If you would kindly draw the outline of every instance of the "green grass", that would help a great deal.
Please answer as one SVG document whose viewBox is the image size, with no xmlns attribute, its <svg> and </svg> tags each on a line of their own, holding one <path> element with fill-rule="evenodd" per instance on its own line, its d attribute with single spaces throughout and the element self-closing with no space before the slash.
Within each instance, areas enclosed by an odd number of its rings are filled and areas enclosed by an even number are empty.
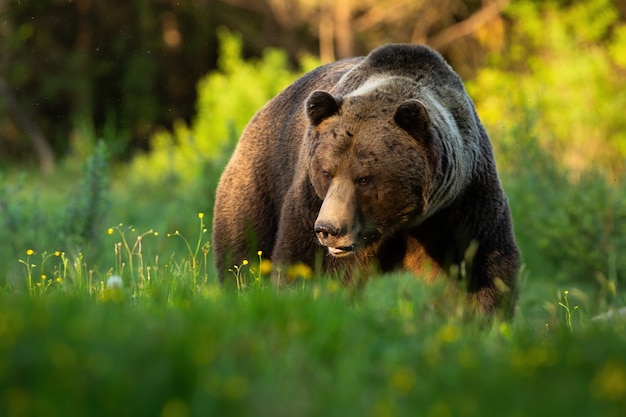
<svg viewBox="0 0 626 417">
<path fill-rule="evenodd" d="M 535 158 L 528 163 L 535 171 L 505 178 L 525 263 L 520 279 L 520 302 L 515 319 L 509 323 L 491 322 L 467 313 L 462 291 L 443 279 L 432 286 L 403 273 L 375 278 L 362 288 L 344 287 L 328 277 L 302 278 L 280 292 L 260 273 L 259 258 L 233 268 L 239 279 L 239 288 L 224 289 L 216 282 L 209 239 L 210 197 L 201 183 L 182 189 L 123 187 L 125 177 L 113 180 L 110 211 L 98 209 L 97 201 L 66 205 L 66 209 L 98 213 L 100 225 L 93 239 L 63 239 L 55 235 L 70 217 L 56 215 L 49 208 L 64 205 L 47 186 L 26 188 L 20 192 L 35 198 L 15 198 L 15 181 L 5 181 L 0 196 L 1 221 L 5 238 L 0 244 L 0 416 L 147 416 L 184 417 L 214 415 L 295 416 L 586 416 L 626 416 L 626 319 L 594 321 L 592 316 L 626 305 L 623 284 L 623 204 L 615 204 L 615 227 L 590 234 L 593 224 L 603 224 L 596 208 L 606 206 L 607 197 L 623 202 L 623 191 L 591 178 L 585 187 L 566 182 L 560 174 L 548 175 Z M 123 278 L 123 287 L 106 286 L 112 274 Z M 590 259 L 612 259 L 605 271 Z M 585 190 L 597 191 L 582 202 L 578 196 Z M 566 207 L 570 217 L 558 215 Z M 537 202 L 546 194 L 545 206 Z"/>
<path fill-rule="evenodd" d="M 211 194 L 216 173 L 184 187 L 132 185 L 123 174 L 102 185 L 104 199 L 82 191 L 107 172 L 96 158 L 85 167 L 79 181 L 62 176 L 47 179 L 5 176 L 0 182 L 0 390 L 0 417 L 39 416 L 143 416 L 184 417 L 214 415 L 295 416 L 573 416 L 626 416 L 626 319 L 595 321 L 591 317 L 625 305 L 623 251 L 626 202 L 622 188 L 593 175 L 573 183 L 542 155 L 525 152 L 525 159 L 509 166 L 503 177 L 512 208 L 525 267 L 520 276 L 520 301 L 515 319 L 509 323 L 490 322 L 467 313 L 461 291 L 445 279 L 432 286 L 405 274 L 377 277 L 361 288 L 346 287 L 324 276 L 298 280 L 285 290 L 277 291 L 260 271 L 258 258 L 232 268 L 240 283 L 227 290 L 216 283 L 209 237 Z M 98 228 L 75 227 L 67 220 L 86 217 L 91 213 Z M 80 198 L 59 199 L 59 190 L 69 185 Z M 106 286 L 112 275 L 122 277 L 122 288 Z M 513 176 L 514 167 L 532 167 Z"/>
<path fill-rule="evenodd" d="M 408 275 L 389 275 L 369 282 L 363 289 L 345 288 L 335 281 L 319 277 L 295 282 L 280 292 L 258 274 L 254 261 L 240 268 L 245 285 L 239 290 L 222 290 L 205 263 L 201 218 L 199 240 L 188 243 L 188 251 L 162 261 L 142 259 L 143 270 L 137 265 L 142 256 L 137 247 L 122 252 L 108 272 L 101 273 L 64 254 L 28 257 L 34 279 L 40 258 L 62 273 L 63 265 L 68 265 L 65 279 L 22 288 L 7 287 L 0 296 L 0 416 L 160 416 L 171 417 L 221 415 L 290 416 L 473 416 L 496 415 L 525 416 L 623 416 L 626 409 L 626 321 L 596 322 L 588 318 L 603 303 L 589 300 L 585 292 L 573 289 L 566 293 L 552 284 L 523 279 L 519 311 L 512 323 L 492 323 L 467 313 L 459 292 L 445 280 L 430 286 Z M 109 273 L 120 273 L 124 278 L 124 287 L 106 287 Z M 121 241 L 136 236 L 123 228 L 111 237 Z M 134 258 L 135 275 L 123 269 Z"/>
</svg>

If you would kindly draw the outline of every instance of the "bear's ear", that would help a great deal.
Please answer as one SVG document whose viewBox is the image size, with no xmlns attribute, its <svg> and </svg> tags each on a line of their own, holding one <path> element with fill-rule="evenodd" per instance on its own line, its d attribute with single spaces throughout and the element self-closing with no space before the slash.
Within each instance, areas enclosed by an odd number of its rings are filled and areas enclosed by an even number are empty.
<svg viewBox="0 0 626 417">
<path fill-rule="evenodd" d="M 427 133 L 431 122 L 428 112 L 424 104 L 418 100 L 411 99 L 402 103 L 396 110 L 394 117 L 395 122 L 403 129 L 417 139 L 423 139 L 427 137 Z"/>
<path fill-rule="evenodd" d="M 324 91 L 315 91 L 307 98 L 305 106 L 306 112 L 313 126 L 318 126 L 322 121 L 339 112 L 339 100 L 329 93 Z"/>
</svg>

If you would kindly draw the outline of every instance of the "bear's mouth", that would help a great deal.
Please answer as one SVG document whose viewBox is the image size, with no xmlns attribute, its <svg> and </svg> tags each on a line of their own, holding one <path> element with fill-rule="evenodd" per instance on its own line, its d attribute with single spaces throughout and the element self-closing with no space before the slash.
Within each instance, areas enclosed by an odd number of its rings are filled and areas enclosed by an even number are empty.
<svg viewBox="0 0 626 417">
<path fill-rule="evenodd" d="M 378 231 L 374 231 L 365 235 L 360 236 L 356 241 L 342 246 L 331 246 L 324 243 L 340 243 L 338 242 L 325 242 L 320 238 L 320 243 L 327 248 L 329 254 L 335 257 L 342 257 L 349 256 L 353 254 L 359 250 L 370 247 L 375 246 L 380 237 L 380 233 Z M 345 243 L 349 243 L 347 242 L 344 240 Z"/>
<path fill-rule="evenodd" d="M 353 253 L 354 251 L 354 245 L 349 245 L 351 246 L 337 247 L 328 247 L 328 251 L 332 256 L 337 257 L 347 256 Z"/>
</svg>

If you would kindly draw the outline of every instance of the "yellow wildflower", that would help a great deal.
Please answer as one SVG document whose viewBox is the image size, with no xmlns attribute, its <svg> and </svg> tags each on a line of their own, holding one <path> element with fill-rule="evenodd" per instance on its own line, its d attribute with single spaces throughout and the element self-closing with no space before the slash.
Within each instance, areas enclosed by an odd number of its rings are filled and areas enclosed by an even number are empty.
<svg viewBox="0 0 626 417">
<path fill-rule="evenodd" d="M 54 254 L 57 258 L 58 257 L 61 255 L 61 252 L 59 251 L 55 251 Z"/>
<path fill-rule="evenodd" d="M 47 277 L 46 275 L 41 275 L 42 282 L 43 281 L 45 281 Z"/>
<path fill-rule="evenodd" d="M 596 397 L 611 400 L 617 402 L 623 399 L 626 394 L 626 367 L 618 361 L 611 360 L 606 362 L 602 368 L 597 373 L 593 379 L 591 386 L 592 395 Z"/>
<path fill-rule="evenodd" d="M 242 262 L 242 264 L 245 265 L 243 266 L 248 265 L 248 263 L 249 263 L 247 259 L 244 259 Z"/>
<path fill-rule="evenodd" d="M 35 255 L 34 254 L 35 252 L 31 249 L 28 249 L 26 252 L 27 256 Z"/>
<path fill-rule="evenodd" d="M 204 213 L 203 212 L 199 212 L 198 214 L 198 218 L 201 219 L 205 218 L 204 217 Z"/>
<path fill-rule="evenodd" d="M 109 228 L 107 232 L 109 234 L 107 235 L 112 235 L 114 233 L 114 229 L 113 228 Z"/>
<path fill-rule="evenodd" d="M 307 265 L 303 263 L 299 263 L 290 267 L 287 273 L 287 280 L 294 280 L 298 278 L 308 279 L 312 277 L 313 273 L 312 269 Z"/>
<path fill-rule="evenodd" d="M 61 277 L 57 277 L 56 280 L 57 283 L 61 283 L 63 281 Z"/>
<path fill-rule="evenodd" d="M 263 259 L 261 262 L 259 269 L 260 269 L 260 273 L 263 275 L 269 275 L 272 271 L 272 262 L 268 259 Z"/>
</svg>

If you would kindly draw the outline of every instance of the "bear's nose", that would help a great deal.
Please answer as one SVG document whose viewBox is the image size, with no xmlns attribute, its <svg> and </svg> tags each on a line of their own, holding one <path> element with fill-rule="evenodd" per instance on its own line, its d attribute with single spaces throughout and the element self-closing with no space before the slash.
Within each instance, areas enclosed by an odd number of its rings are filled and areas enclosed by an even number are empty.
<svg viewBox="0 0 626 417">
<path fill-rule="evenodd" d="M 340 232 L 340 228 L 326 223 L 315 223 L 314 230 L 318 237 L 322 241 L 327 239 L 331 236 L 334 237 L 338 236 Z"/>
</svg>

